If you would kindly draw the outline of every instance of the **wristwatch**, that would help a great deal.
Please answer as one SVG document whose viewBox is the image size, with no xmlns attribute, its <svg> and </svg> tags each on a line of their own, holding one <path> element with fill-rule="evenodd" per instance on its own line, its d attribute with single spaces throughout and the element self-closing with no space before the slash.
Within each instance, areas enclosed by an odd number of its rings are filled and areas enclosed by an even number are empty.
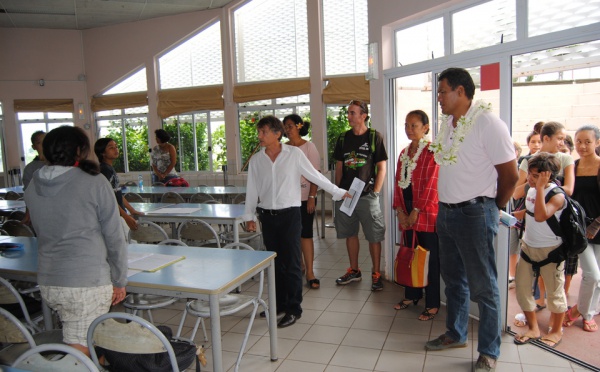
<svg viewBox="0 0 600 372">
<path fill-rule="evenodd" d="M 377 192 L 373 191 L 372 193 L 377 197 L 379 197 L 380 196 L 380 192 Z"/>
<path fill-rule="evenodd" d="M 316 197 L 317 196 L 309 195 L 308 198 L 310 198 L 315 199 Z"/>
</svg>

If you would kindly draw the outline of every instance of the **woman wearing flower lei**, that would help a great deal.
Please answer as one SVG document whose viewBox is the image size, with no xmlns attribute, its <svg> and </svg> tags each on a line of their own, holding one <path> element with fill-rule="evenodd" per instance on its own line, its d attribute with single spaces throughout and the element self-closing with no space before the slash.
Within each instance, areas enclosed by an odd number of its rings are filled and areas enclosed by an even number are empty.
<svg viewBox="0 0 600 372">
<path fill-rule="evenodd" d="M 429 120 L 427 114 L 420 110 L 415 110 L 408 113 L 405 123 L 405 131 L 408 138 L 412 141 L 400 154 L 397 165 L 393 207 L 396 211 L 403 240 L 407 244 L 412 244 L 413 233 L 416 233 L 419 244 L 430 251 L 430 255 L 428 279 L 429 285 L 425 288 L 426 300 L 425 309 L 420 315 L 418 319 L 423 321 L 432 320 L 439 311 L 440 303 L 440 280 L 438 238 L 435 229 L 438 207 L 437 183 L 439 166 L 435 163 L 433 153 L 429 150 L 430 142 L 425 139 L 425 135 L 429 133 Z M 423 296 L 423 288 L 405 287 L 405 298 L 393 307 L 397 310 L 407 309 L 411 302 L 416 305 Z"/>
</svg>

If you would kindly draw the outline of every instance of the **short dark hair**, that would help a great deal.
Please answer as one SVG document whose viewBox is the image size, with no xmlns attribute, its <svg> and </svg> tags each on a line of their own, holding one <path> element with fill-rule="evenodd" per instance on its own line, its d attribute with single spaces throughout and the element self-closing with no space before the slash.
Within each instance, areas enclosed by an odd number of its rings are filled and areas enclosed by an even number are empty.
<svg viewBox="0 0 600 372">
<path fill-rule="evenodd" d="M 286 116 L 285 116 L 282 122 L 285 123 L 286 121 L 291 120 L 297 127 L 301 124 L 303 125 L 298 128 L 299 130 L 299 134 L 300 136 L 304 136 L 308 135 L 309 130 L 310 126 L 310 121 L 304 121 L 299 115 L 295 114 L 291 114 Z"/>
<path fill-rule="evenodd" d="M 528 134 L 528 135 L 526 139 L 527 139 L 527 143 L 528 145 L 532 137 L 536 135 L 540 135 L 539 130 L 537 133 L 535 130 Z M 541 137 L 540 138 L 541 140 Z"/>
<path fill-rule="evenodd" d="M 275 133 L 279 133 L 279 139 L 280 141 L 284 133 L 284 128 L 282 122 L 276 117 L 272 115 L 267 115 L 259 120 L 256 126 L 258 130 L 259 129 L 264 127 L 268 127 L 271 131 Z"/>
<path fill-rule="evenodd" d="M 565 137 L 564 141 L 564 145 L 569 149 L 569 152 L 572 152 L 574 149 L 574 145 L 573 138 L 569 135 L 567 134 Z"/>
<path fill-rule="evenodd" d="M 355 105 L 360 107 L 362 113 L 366 114 L 367 116 L 365 120 L 367 122 L 369 119 L 370 118 L 369 113 L 368 103 L 366 101 L 358 100 L 351 100 L 348 105 L 348 107 L 352 105 Z"/>
<path fill-rule="evenodd" d="M 155 130 L 155 132 L 156 137 L 163 143 L 167 143 L 170 139 L 171 137 L 167 131 L 163 129 L 159 129 Z"/>
<path fill-rule="evenodd" d="M 35 131 L 31 136 L 31 141 L 32 145 L 35 145 L 35 143 L 39 137 L 44 135 L 47 134 L 43 131 Z"/>
<path fill-rule="evenodd" d="M 81 169 L 87 173 L 94 175 L 99 174 L 99 168 L 97 163 L 89 160 L 85 160 L 90 150 L 90 143 L 87 135 L 81 128 L 69 126 L 61 126 L 50 131 L 45 137 L 43 143 L 43 152 L 45 157 L 49 164 L 53 165 L 68 166 L 75 166 L 78 162 Z"/>
<path fill-rule="evenodd" d="M 537 169 L 538 172 L 543 172 L 547 171 L 551 172 L 550 180 L 552 181 L 556 179 L 561 167 L 560 160 L 553 154 L 546 152 L 539 152 L 531 157 L 528 162 L 528 170 Z"/>
<path fill-rule="evenodd" d="M 550 138 L 561 130 L 565 128 L 563 124 L 553 121 L 549 121 L 551 122 L 545 122 L 540 131 L 540 134 L 542 141 L 545 136 L 547 136 Z"/>
<path fill-rule="evenodd" d="M 424 111 L 420 110 L 412 110 L 414 111 L 410 111 L 406 116 L 406 117 L 414 115 L 414 116 L 418 116 L 420 120 L 423 125 L 427 125 L 429 124 L 429 120 L 428 116 Z M 425 134 L 427 134 L 429 133 L 429 129 L 428 128 Z"/>
<path fill-rule="evenodd" d="M 111 141 L 115 141 L 111 138 L 106 137 L 104 138 L 98 139 L 95 143 L 94 147 L 94 151 L 100 163 L 104 162 L 103 157 L 103 153 L 105 152 L 106 148 Z"/>
<path fill-rule="evenodd" d="M 443 71 L 438 77 L 438 83 L 445 79 L 450 87 L 454 90 L 458 88 L 458 86 L 463 86 L 466 96 L 469 100 L 473 99 L 475 92 L 475 85 L 471 76 L 465 69 L 461 68 L 452 67 Z"/>
<path fill-rule="evenodd" d="M 576 136 L 578 132 L 585 131 L 592 131 L 594 134 L 596 140 L 600 139 L 600 130 L 597 126 L 593 125 L 583 125 L 582 127 L 578 128 L 575 134 Z"/>
</svg>

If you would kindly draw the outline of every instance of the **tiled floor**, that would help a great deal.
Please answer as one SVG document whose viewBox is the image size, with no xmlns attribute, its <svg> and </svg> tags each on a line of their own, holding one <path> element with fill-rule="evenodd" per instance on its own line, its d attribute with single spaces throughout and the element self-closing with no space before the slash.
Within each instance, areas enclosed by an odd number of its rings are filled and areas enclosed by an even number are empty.
<svg viewBox="0 0 600 372">
<path fill-rule="evenodd" d="M 403 297 L 403 288 L 386 281 L 384 290 L 376 293 L 370 291 L 371 277 L 365 277 L 363 281 L 345 286 L 336 286 L 335 279 L 346 271 L 348 264 L 345 242 L 336 240 L 334 229 L 327 229 L 326 239 L 315 238 L 315 264 L 317 276 L 321 279 L 321 288 L 317 290 L 305 288 L 302 317 L 295 325 L 278 331 L 278 361 L 271 362 L 269 356 L 269 338 L 265 320 L 257 317 L 239 371 L 334 372 L 385 371 L 471 371 L 477 356 L 477 321 L 472 321 L 468 348 L 429 352 L 424 351 L 424 342 L 444 333 L 444 307 L 434 321 L 424 322 L 417 320 L 417 316 L 423 309 L 423 305 L 412 306 L 402 311 L 396 311 L 391 307 Z M 504 335 L 497 371 L 502 372 L 569 371 L 584 370 L 579 366 L 532 345 L 515 346 L 512 335 Z M 242 316 L 222 317 L 222 338 L 225 370 L 232 371 L 248 320 Z M 155 323 L 169 325 L 176 331 L 184 304 L 180 302 L 169 308 L 153 312 Z M 371 266 L 366 242 L 361 242 L 360 258 L 364 273 L 369 273 Z M 212 371 L 210 342 L 203 343 L 201 329 L 194 341 L 207 347 L 208 364 L 202 371 Z M 187 318 L 184 334 L 190 335 L 193 319 Z M 244 285 L 244 292 L 256 292 L 256 283 Z"/>
</svg>

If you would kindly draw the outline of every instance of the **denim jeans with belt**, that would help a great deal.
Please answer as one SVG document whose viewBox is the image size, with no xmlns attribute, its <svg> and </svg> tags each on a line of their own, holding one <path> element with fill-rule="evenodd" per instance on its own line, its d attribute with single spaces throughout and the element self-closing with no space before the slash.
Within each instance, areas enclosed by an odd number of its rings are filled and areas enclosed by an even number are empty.
<svg viewBox="0 0 600 372">
<path fill-rule="evenodd" d="M 460 343 L 467 342 L 470 300 L 478 304 L 480 319 L 479 323 L 478 346 L 479 353 L 497 359 L 500 353 L 501 329 L 500 300 L 497 281 L 497 272 L 493 242 L 498 231 L 499 219 L 499 212 L 494 199 L 486 197 L 485 201 L 459 208 L 449 208 L 440 203 L 437 225 L 439 241 L 441 275 L 446 285 L 445 291 L 447 302 L 446 336 Z"/>
</svg>

